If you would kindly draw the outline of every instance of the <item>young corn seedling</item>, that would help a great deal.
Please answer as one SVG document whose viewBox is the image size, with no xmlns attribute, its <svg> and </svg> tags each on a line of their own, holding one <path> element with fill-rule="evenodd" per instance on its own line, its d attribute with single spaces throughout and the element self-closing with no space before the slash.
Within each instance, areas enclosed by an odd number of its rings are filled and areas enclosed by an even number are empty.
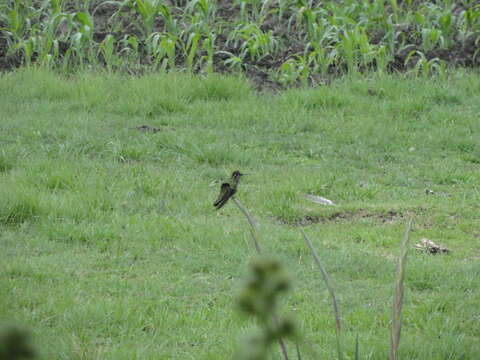
<svg viewBox="0 0 480 360">
<path fill-rule="evenodd" d="M 337 51 L 344 56 L 347 67 L 348 73 L 352 73 L 356 72 L 357 68 L 357 51 L 358 53 L 357 30 L 353 31 L 346 31 L 340 34 L 340 40 L 337 45 Z"/>
<path fill-rule="evenodd" d="M 441 75 L 441 76 L 445 76 L 446 68 L 445 63 L 438 58 L 435 58 L 428 60 L 424 53 L 420 51 L 415 50 L 409 53 L 405 61 L 405 67 L 410 63 L 411 59 L 416 59 L 416 62 L 413 68 L 413 70 L 416 76 L 422 75 L 422 77 L 427 78 L 437 73 Z"/>
<path fill-rule="evenodd" d="M 38 37 L 36 53 L 38 53 L 37 62 L 44 66 L 50 67 L 58 63 L 60 56 L 59 43 L 68 39 L 74 27 L 74 19 L 68 14 L 62 12 L 59 4 L 57 5 L 53 5 L 53 13 L 48 20 L 44 21 L 41 35 Z M 63 34 L 62 36 L 58 35 L 59 33 Z"/>
<path fill-rule="evenodd" d="M 145 39 L 153 32 L 154 28 L 155 18 L 159 12 L 161 4 L 163 5 L 160 0 L 135 0 L 130 2 L 130 7 L 136 11 L 140 16 L 142 20 L 142 27 Z"/>
<path fill-rule="evenodd" d="M 237 71 L 241 70 L 243 63 L 241 58 L 231 53 L 231 52 L 219 50 L 214 53 L 217 55 L 222 55 L 227 57 L 228 58 L 222 57 L 224 58 L 223 63 L 226 66 L 232 71 Z"/>
<path fill-rule="evenodd" d="M 443 43 L 443 47 L 448 48 L 451 46 L 453 40 L 454 32 L 454 27 L 455 19 L 451 11 L 446 11 L 439 17 L 438 22 L 442 36 L 444 40 Z"/>
<path fill-rule="evenodd" d="M 139 58 L 139 41 L 136 36 L 132 35 L 125 35 L 119 42 L 119 57 L 122 61 L 122 65 L 127 69 L 131 68 L 136 66 Z"/>
<path fill-rule="evenodd" d="M 31 1 L 24 1 L 16 0 L 9 3 L 7 2 L 0 7 L 0 24 L 5 24 L 0 29 L 3 34 L 7 44 L 7 55 L 12 55 L 19 52 L 22 57 L 22 53 L 24 61 L 28 66 L 31 61 L 34 49 L 37 43 L 36 36 L 40 33 L 39 24 L 39 17 L 42 15 L 43 7 L 36 9 L 33 5 Z"/>
<path fill-rule="evenodd" d="M 358 48 L 358 52 L 360 60 L 359 61 L 365 70 L 372 61 L 375 55 L 375 47 L 370 44 L 368 37 L 364 29 L 360 28 L 357 35 Z"/>
<path fill-rule="evenodd" d="M 37 47 L 37 38 L 35 37 L 29 37 L 29 38 L 20 42 L 19 46 L 23 51 L 23 56 L 25 65 L 28 67 L 31 65 L 33 57 L 35 50 Z"/>
<path fill-rule="evenodd" d="M 210 33 L 207 38 L 203 41 L 202 47 L 206 52 L 207 53 L 206 57 L 206 61 L 207 65 L 206 68 L 207 74 L 212 74 L 214 71 L 214 65 L 215 43 L 216 36 L 214 33 Z"/>
<path fill-rule="evenodd" d="M 166 5 L 162 3 L 158 5 L 158 10 L 159 14 L 163 17 L 165 24 L 165 30 L 172 35 L 178 36 L 180 32 L 179 26 L 177 20 L 174 16 L 169 6 Z"/>
<path fill-rule="evenodd" d="M 392 55 L 389 51 L 386 45 L 381 45 L 377 46 L 377 50 L 375 56 L 375 58 L 376 70 L 380 72 L 380 73 L 384 73 L 386 71 L 389 64 L 394 59 Z"/>
<path fill-rule="evenodd" d="M 214 25 L 215 17 L 217 9 L 217 5 L 215 1 L 211 0 L 193 0 L 188 3 L 185 9 L 186 14 L 196 15 L 202 18 L 202 21 L 207 24 Z"/>
<path fill-rule="evenodd" d="M 422 49 L 427 52 L 433 49 L 438 46 L 443 47 L 444 47 L 445 42 L 442 33 L 439 29 L 433 28 L 424 28 L 421 33 L 422 35 Z"/>
<path fill-rule="evenodd" d="M 480 30 L 480 4 L 476 5 L 461 11 L 458 18 L 458 36 L 460 41 L 464 43 L 472 36 Z"/>
<path fill-rule="evenodd" d="M 186 46 L 185 51 L 188 55 L 187 56 L 186 63 L 187 71 L 191 73 L 193 68 L 193 62 L 197 54 L 198 48 L 198 44 L 202 34 L 193 32 L 194 33 L 191 33 L 188 39 Z"/>
<path fill-rule="evenodd" d="M 245 59 L 247 55 L 252 61 L 258 61 L 267 54 L 274 55 L 278 49 L 278 42 L 273 35 L 272 31 L 265 33 L 255 24 L 239 24 L 230 35 L 230 41 L 233 41 L 236 47 L 240 46 L 241 59 Z"/>
<path fill-rule="evenodd" d="M 146 41 L 147 45 L 147 49 L 153 60 L 154 68 L 159 68 L 164 72 L 168 67 L 173 70 L 175 68 L 176 54 L 176 46 L 178 39 L 170 34 L 160 33 L 153 33 L 148 37 Z"/>
<path fill-rule="evenodd" d="M 325 76 L 328 75 L 329 69 L 331 65 L 339 61 L 338 58 L 338 54 L 336 49 L 317 47 L 315 49 L 308 53 L 307 57 L 313 74 L 320 74 Z"/>
<path fill-rule="evenodd" d="M 115 53 L 114 54 L 115 46 L 115 41 L 114 37 L 110 34 L 108 34 L 103 41 L 99 44 L 101 54 L 102 54 L 108 72 L 111 72 L 114 66 L 116 65 L 117 61 L 117 57 Z"/>
<path fill-rule="evenodd" d="M 463 12 L 463 16 L 465 21 L 465 28 L 471 31 L 474 32 L 480 31 L 480 4 L 476 4 L 468 8 Z"/>
<path fill-rule="evenodd" d="M 307 60 L 302 56 L 299 55 L 294 58 L 288 60 L 281 65 L 278 71 L 277 79 L 281 83 L 285 85 L 293 85 L 299 81 L 305 88 L 308 84 L 308 81 L 310 73 L 310 68 Z"/>
<path fill-rule="evenodd" d="M 88 13 L 78 12 L 71 15 L 70 19 L 74 24 L 76 32 L 73 32 L 70 37 L 71 46 L 68 50 L 69 54 L 65 56 L 68 59 L 72 54 L 75 55 L 74 60 L 77 65 L 82 66 L 87 63 L 91 64 L 95 62 L 95 44 L 93 40 L 93 33 L 94 27 L 93 20 Z"/>
<path fill-rule="evenodd" d="M 261 25 L 268 11 L 270 4 L 269 0 L 263 1 L 265 0 L 237 0 L 240 5 L 240 19 L 244 22 L 248 23 L 252 23 L 256 25 Z"/>
<path fill-rule="evenodd" d="M 25 4 L 18 0 L 14 0 L 10 6 L 7 2 L 1 5 L 0 19 L 5 25 L 1 30 L 6 32 L 7 38 L 14 40 L 21 40 L 28 31 L 31 24 L 31 18 L 34 13 L 34 9 Z"/>
</svg>

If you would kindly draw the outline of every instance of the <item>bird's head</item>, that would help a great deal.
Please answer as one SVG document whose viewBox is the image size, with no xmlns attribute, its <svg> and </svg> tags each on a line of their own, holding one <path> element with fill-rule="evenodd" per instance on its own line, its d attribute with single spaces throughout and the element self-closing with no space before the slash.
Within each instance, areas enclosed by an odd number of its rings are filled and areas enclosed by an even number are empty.
<svg viewBox="0 0 480 360">
<path fill-rule="evenodd" d="M 232 174 L 232 178 L 236 180 L 239 180 L 241 176 L 246 175 L 244 174 L 237 170 L 238 171 L 234 171 Z"/>
</svg>

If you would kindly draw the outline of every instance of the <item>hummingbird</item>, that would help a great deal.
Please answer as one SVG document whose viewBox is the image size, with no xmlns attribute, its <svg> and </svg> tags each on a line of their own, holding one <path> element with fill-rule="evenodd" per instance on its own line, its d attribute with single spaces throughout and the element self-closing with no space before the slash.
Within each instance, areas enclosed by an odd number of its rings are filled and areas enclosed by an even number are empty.
<svg viewBox="0 0 480 360">
<path fill-rule="evenodd" d="M 232 173 L 231 177 L 229 182 L 222 183 L 220 193 L 217 199 L 213 204 L 213 205 L 217 210 L 223 207 L 230 198 L 236 193 L 238 184 L 241 176 L 246 175 L 241 173 L 241 172 L 237 170 Z"/>
</svg>

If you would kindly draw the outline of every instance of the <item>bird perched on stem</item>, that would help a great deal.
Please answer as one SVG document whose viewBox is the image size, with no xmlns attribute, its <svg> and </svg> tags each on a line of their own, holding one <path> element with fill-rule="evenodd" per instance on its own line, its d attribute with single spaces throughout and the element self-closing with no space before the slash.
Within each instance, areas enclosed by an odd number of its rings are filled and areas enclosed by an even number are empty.
<svg viewBox="0 0 480 360">
<path fill-rule="evenodd" d="M 236 193 L 238 184 L 240 179 L 244 174 L 237 170 L 232 173 L 231 177 L 229 182 L 222 183 L 220 193 L 217 199 L 213 204 L 213 205 L 217 210 L 223 207 L 230 198 Z"/>
</svg>

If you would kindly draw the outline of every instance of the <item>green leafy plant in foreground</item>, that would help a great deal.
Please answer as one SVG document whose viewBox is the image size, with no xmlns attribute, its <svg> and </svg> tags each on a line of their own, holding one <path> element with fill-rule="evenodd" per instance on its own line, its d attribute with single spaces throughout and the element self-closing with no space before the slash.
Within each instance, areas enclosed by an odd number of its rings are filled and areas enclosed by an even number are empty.
<svg viewBox="0 0 480 360">
<path fill-rule="evenodd" d="M 238 303 L 241 310 L 247 314 L 256 318 L 261 328 L 261 332 L 249 337 L 242 351 L 241 358 L 247 360 L 258 360 L 265 359 L 272 344 L 286 338 L 294 338 L 296 333 L 296 328 L 294 323 L 291 319 L 278 317 L 278 308 L 279 296 L 290 288 L 290 282 L 280 262 L 271 258 L 264 257 L 256 258 L 250 265 L 250 275 L 238 298 Z M 288 359 L 288 356 L 285 350 L 283 358 Z"/>
<path fill-rule="evenodd" d="M 28 331 L 17 325 L 11 324 L 0 325 L 0 360 L 13 360 L 30 359 L 34 358 L 36 353 L 31 343 L 30 333 Z"/>
</svg>

